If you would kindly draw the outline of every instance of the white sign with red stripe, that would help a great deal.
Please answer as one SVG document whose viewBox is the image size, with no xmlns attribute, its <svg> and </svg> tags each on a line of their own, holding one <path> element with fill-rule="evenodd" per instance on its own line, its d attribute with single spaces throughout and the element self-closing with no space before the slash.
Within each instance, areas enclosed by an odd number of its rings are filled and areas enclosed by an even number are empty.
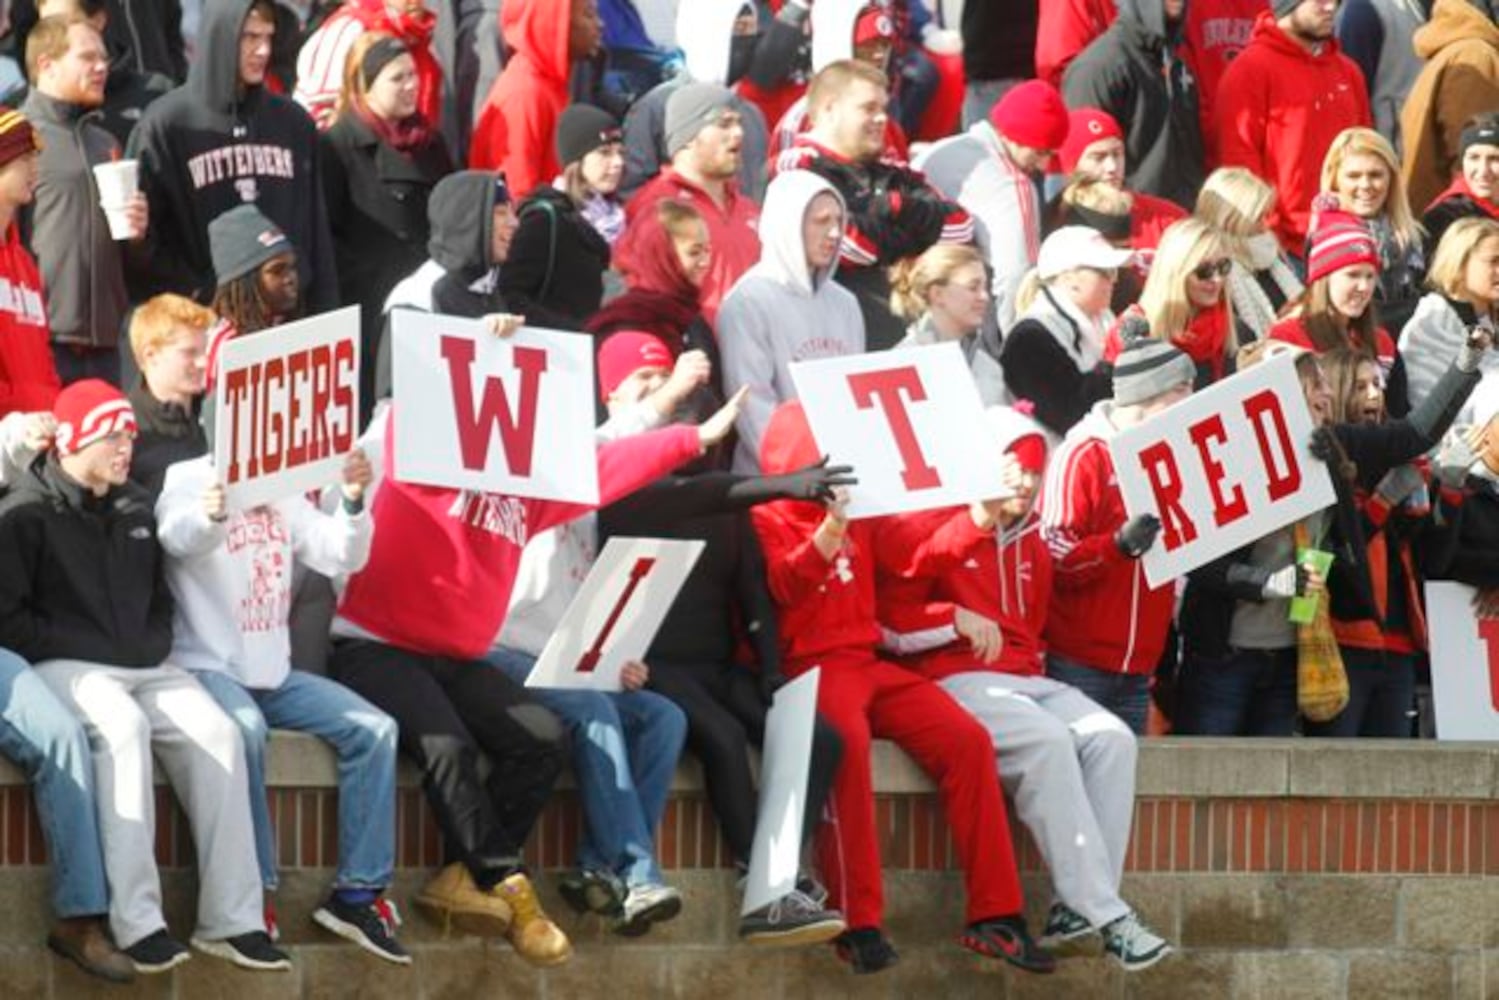
<svg viewBox="0 0 1499 1000">
<path fill-rule="evenodd" d="M 703 541 L 611 537 L 524 682 L 527 687 L 620 691 L 620 673 L 627 662 L 642 660 L 683 584 L 706 546 Z"/>
<path fill-rule="evenodd" d="M 1430 643 L 1430 663 L 1437 739 L 1450 740 L 1499 740 L 1499 619 L 1477 616 L 1474 606 L 1475 588 L 1452 582 L 1428 582 L 1425 587 Z"/>
<path fill-rule="evenodd" d="M 244 509 L 326 486 L 338 480 L 344 459 L 353 448 L 359 430 L 360 314 L 357 305 L 250 335 L 237 336 L 222 343 L 217 352 L 218 366 L 214 384 L 214 464 L 232 507 Z"/>
<path fill-rule="evenodd" d="M 398 309 L 391 320 L 394 408 L 401 428 L 395 439 L 394 475 L 403 482 L 594 505 L 598 504 L 593 339 L 584 335 L 525 326 L 506 339 L 492 335 L 480 321 Z"/>
<path fill-rule="evenodd" d="M 1152 513 L 1162 521 L 1161 533 L 1142 561 L 1148 583 L 1154 588 L 1336 502 L 1335 491 L 1326 466 L 1307 451 L 1313 424 L 1294 366 L 1294 358 L 1288 354 L 1271 359 L 1213 385 L 1135 427 L 1120 432 L 1109 441 L 1110 453 L 1128 517 Z"/>
<path fill-rule="evenodd" d="M 777 691 L 766 721 L 760 775 L 760 795 L 755 832 L 741 913 L 746 916 L 787 895 L 795 887 L 800 869 L 801 842 L 821 668 L 813 667 Z"/>
<path fill-rule="evenodd" d="M 834 464 L 851 464 L 859 481 L 850 491 L 849 517 L 862 518 L 954 505 L 1003 496 L 1001 451 L 993 442 L 981 399 L 958 343 L 945 344 L 792 363 L 790 371 L 819 450 L 831 456 Z"/>
</svg>

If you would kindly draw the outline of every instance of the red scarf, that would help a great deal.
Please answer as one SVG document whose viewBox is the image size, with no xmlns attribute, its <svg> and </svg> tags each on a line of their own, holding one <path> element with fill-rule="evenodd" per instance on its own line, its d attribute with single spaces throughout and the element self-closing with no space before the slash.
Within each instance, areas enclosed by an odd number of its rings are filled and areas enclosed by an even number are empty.
<svg viewBox="0 0 1499 1000">
<path fill-rule="evenodd" d="M 1173 339 L 1173 343 L 1190 357 L 1196 364 L 1209 366 L 1214 382 L 1223 377 L 1225 366 L 1225 346 L 1229 332 L 1228 311 L 1225 298 L 1212 308 L 1198 312 L 1192 319 L 1186 330 Z"/>
<path fill-rule="evenodd" d="M 389 121 L 375 114 L 361 101 L 355 100 L 350 105 L 361 121 L 374 133 L 381 143 L 390 146 L 403 154 L 409 155 L 427 145 L 432 140 L 432 131 L 426 118 L 419 112 L 396 122 Z"/>
<path fill-rule="evenodd" d="M 1458 196 L 1465 196 L 1477 205 L 1491 218 L 1499 220 L 1499 205 L 1478 195 L 1471 190 L 1465 177 L 1459 174 L 1450 186 L 1435 198 L 1427 210 L 1447 199 Z"/>
<path fill-rule="evenodd" d="M 642 228 L 629 256 L 629 268 L 625 275 L 628 291 L 606 305 L 586 323 L 585 330 L 596 335 L 627 328 L 649 332 L 661 337 L 674 354 L 681 354 L 684 331 L 701 315 L 700 290 L 689 281 L 682 269 L 669 231 L 653 219 L 642 219 L 637 224 Z"/>
</svg>

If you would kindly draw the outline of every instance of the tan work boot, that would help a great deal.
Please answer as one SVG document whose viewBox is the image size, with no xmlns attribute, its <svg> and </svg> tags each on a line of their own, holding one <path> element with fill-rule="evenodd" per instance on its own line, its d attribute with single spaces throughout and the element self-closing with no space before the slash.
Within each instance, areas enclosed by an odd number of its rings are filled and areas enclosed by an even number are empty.
<svg viewBox="0 0 1499 1000">
<path fill-rule="evenodd" d="M 572 946 L 564 933 L 542 910 L 533 885 L 524 873 L 518 872 L 506 878 L 494 888 L 493 893 L 508 903 L 513 918 L 507 937 L 516 952 L 533 965 L 546 966 L 561 964 L 571 958 Z"/>
<path fill-rule="evenodd" d="M 129 957 L 115 947 L 106 933 L 102 919 L 89 917 L 60 919 L 46 939 L 48 947 L 57 954 L 72 961 L 86 972 L 112 982 L 127 983 L 134 979 L 135 968 Z"/>
<path fill-rule="evenodd" d="M 453 863 L 442 869 L 421 891 L 414 899 L 415 906 L 446 931 L 456 927 L 461 931 L 485 937 L 505 937 L 512 927 L 512 909 L 507 899 L 499 894 L 497 889 L 486 892 L 476 884 L 466 866 L 461 863 Z"/>
</svg>

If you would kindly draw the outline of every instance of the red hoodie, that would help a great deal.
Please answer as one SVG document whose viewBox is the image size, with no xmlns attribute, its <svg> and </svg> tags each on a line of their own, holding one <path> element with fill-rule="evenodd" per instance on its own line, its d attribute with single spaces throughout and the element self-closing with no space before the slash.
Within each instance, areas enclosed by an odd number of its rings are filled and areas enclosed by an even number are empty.
<svg viewBox="0 0 1499 1000">
<path fill-rule="evenodd" d="M 338 608 L 338 615 L 386 643 L 423 654 L 474 660 L 486 653 L 503 624 L 525 542 L 547 529 L 579 517 L 591 508 L 581 505 L 404 483 L 397 479 L 394 458 L 395 423 L 392 416 L 383 446 L 385 476 L 370 507 L 376 533 L 366 567 L 349 579 Z M 680 425 L 599 445 L 598 454 L 600 505 L 606 505 L 666 474 L 702 453 L 696 428 Z"/>
<path fill-rule="evenodd" d="M 61 387 L 52 353 L 41 278 L 35 261 L 20 240 L 17 227 L 13 224 L 6 230 L 4 243 L 0 245 L 0 417 L 13 412 L 33 412 L 50 410 Z"/>
<path fill-rule="evenodd" d="M 1035 56 L 1037 77 L 1060 88 L 1067 65 L 1110 26 L 1117 16 L 1117 4 L 1112 0 L 1044 0 L 1040 3 Z"/>
<path fill-rule="evenodd" d="M 558 120 L 569 99 L 571 3 L 566 0 L 506 0 L 502 9 L 501 36 L 513 53 L 492 87 L 477 120 L 471 142 L 468 165 L 475 169 L 504 170 L 510 189 L 523 196 L 557 176 L 562 169 L 555 150 L 555 133 Z"/>
<path fill-rule="evenodd" d="M 1286 252 L 1299 259 L 1304 255 L 1312 199 L 1319 193 L 1322 162 L 1333 139 L 1348 127 L 1373 125 L 1364 77 L 1355 63 L 1341 53 L 1335 40 L 1324 41 L 1315 55 L 1280 30 L 1273 15 L 1267 10 L 1257 19 L 1251 44 L 1229 65 L 1221 80 L 1215 115 L 1220 164 L 1245 167 L 1276 189 L 1277 199 L 1266 221 Z"/>
<path fill-rule="evenodd" d="M 1238 57 L 1250 42 L 1257 16 L 1266 8 L 1265 0 L 1192 0 L 1187 5 L 1186 18 L 1183 28 L 1183 57 L 1198 81 L 1199 111 L 1206 165 L 1210 170 L 1218 165 L 1214 125 L 1214 110 L 1221 79 L 1229 64 Z"/>
</svg>

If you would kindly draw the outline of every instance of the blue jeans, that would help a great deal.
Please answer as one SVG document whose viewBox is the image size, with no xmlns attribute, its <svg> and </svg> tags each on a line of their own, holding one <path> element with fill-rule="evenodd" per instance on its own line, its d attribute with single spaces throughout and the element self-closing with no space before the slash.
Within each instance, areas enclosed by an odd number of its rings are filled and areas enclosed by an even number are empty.
<svg viewBox="0 0 1499 1000">
<path fill-rule="evenodd" d="M 273 891 L 278 884 L 275 833 L 270 820 L 265 784 L 265 749 L 270 727 L 308 733 L 332 745 L 338 757 L 339 859 L 333 887 L 340 889 L 383 889 L 391 883 L 395 848 L 395 780 L 398 729 L 393 719 L 341 684 L 319 675 L 293 670 L 278 689 L 248 689 L 227 674 L 197 670 L 194 675 L 239 727 L 243 734 L 258 863 L 265 888 Z"/>
<path fill-rule="evenodd" d="M 1275 650 L 1230 649 L 1224 658 L 1188 657 L 1184 664 L 1181 687 L 1182 702 L 1178 730 L 1182 734 L 1220 736 L 1293 736 L 1295 729 L 1298 711 L 1298 659 L 1296 647 Z"/>
<path fill-rule="evenodd" d="M 54 911 L 58 917 L 102 916 L 108 912 L 108 892 L 96 814 L 91 750 L 82 725 L 31 669 L 27 662 L 8 650 L 0 649 L 0 751 L 24 771 L 32 787 L 52 870 Z"/>
<path fill-rule="evenodd" d="M 1115 714 L 1137 735 L 1145 735 L 1148 719 L 1150 674 L 1126 674 L 1098 669 L 1049 653 L 1046 663 L 1046 675 L 1078 689 L 1100 706 Z"/>
<path fill-rule="evenodd" d="M 650 691 L 614 693 L 536 688 L 527 691 L 562 720 L 572 742 L 572 764 L 577 779 L 585 820 L 585 833 L 579 849 L 579 864 L 581 868 L 614 872 L 629 886 L 661 884 L 663 878 L 655 854 L 654 842 L 686 735 L 685 713 L 669 700 Z M 514 649 L 494 649 L 486 659 L 518 683 L 523 683 L 536 658 Z"/>
<path fill-rule="evenodd" d="M 1409 654 L 1363 649 L 1339 645 L 1349 685 L 1349 703 L 1339 715 L 1325 722 L 1306 722 L 1305 732 L 1308 737 L 1342 738 L 1411 738 L 1413 734 L 1415 671 L 1415 657 Z"/>
</svg>

